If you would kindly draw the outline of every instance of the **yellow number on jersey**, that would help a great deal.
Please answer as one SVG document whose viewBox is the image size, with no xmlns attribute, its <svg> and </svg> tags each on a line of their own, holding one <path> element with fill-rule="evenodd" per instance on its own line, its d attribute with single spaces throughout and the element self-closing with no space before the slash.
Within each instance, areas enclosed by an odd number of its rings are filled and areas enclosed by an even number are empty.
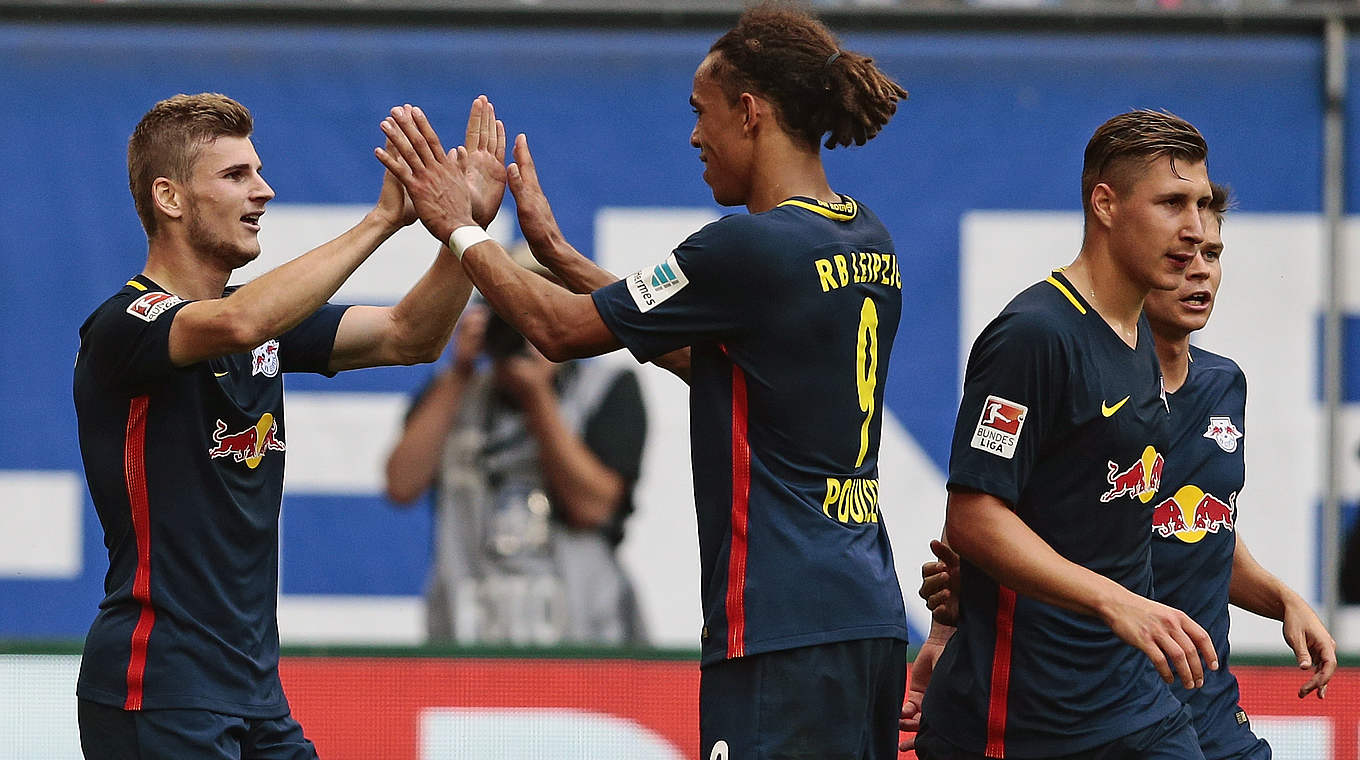
<svg viewBox="0 0 1360 760">
<path fill-rule="evenodd" d="M 857 368 L 856 377 L 860 410 L 866 415 L 861 428 L 859 453 L 855 466 L 859 467 L 863 462 L 869 448 L 869 427 L 875 411 L 875 398 L 878 345 L 878 314 L 874 303 L 871 298 L 866 297 L 863 302 L 857 334 L 856 362 Z"/>
</svg>

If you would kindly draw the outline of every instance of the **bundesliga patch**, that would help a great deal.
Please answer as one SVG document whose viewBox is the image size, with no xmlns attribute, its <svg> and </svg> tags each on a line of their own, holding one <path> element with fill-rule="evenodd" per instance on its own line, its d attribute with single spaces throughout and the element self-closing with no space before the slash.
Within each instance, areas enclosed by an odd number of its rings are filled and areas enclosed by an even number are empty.
<svg viewBox="0 0 1360 760">
<path fill-rule="evenodd" d="M 675 254 L 673 252 L 664 262 L 656 266 L 637 271 L 627 278 L 628 290 L 640 312 L 645 313 L 666 300 L 689 284 L 689 280 L 678 264 Z"/>
<path fill-rule="evenodd" d="M 268 377 L 273 377 L 279 373 L 279 342 L 275 339 L 271 339 L 252 350 L 252 376 L 262 374 Z"/>
<path fill-rule="evenodd" d="M 1024 406 L 996 396 L 988 396 L 985 402 L 971 443 L 972 447 L 1007 459 L 1012 459 L 1028 409 Z"/>
<path fill-rule="evenodd" d="M 1231 453 L 1235 452 L 1238 447 L 1238 439 L 1242 438 L 1243 434 L 1232 422 L 1229 416 L 1211 416 L 1206 430 L 1202 437 L 1213 440 L 1224 452 Z"/>
<path fill-rule="evenodd" d="M 183 302 L 183 299 L 171 294 L 162 292 L 147 292 L 136 299 L 126 308 L 127 313 L 148 322 L 152 322 L 171 307 Z"/>
</svg>

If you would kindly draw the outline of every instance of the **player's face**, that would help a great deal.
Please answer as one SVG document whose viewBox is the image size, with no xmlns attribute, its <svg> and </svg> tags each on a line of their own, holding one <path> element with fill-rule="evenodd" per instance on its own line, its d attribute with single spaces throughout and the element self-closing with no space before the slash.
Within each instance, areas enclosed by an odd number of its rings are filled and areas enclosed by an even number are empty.
<svg viewBox="0 0 1360 760">
<path fill-rule="evenodd" d="M 1159 157 L 1149 162 L 1123 193 L 1116 192 L 1111 208 L 1110 246 L 1113 256 L 1130 280 L 1145 288 L 1168 290 L 1178 288 L 1184 280 L 1186 272 L 1204 238 L 1204 220 L 1201 214 L 1209 202 L 1211 191 L 1205 163 L 1172 162 L 1169 158 Z"/>
<path fill-rule="evenodd" d="M 260 253 L 258 238 L 260 217 L 267 202 L 274 197 L 274 192 L 260 174 L 261 163 L 250 139 L 242 137 L 221 137 L 201 147 L 186 186 L 187 201 L 185 219 L 190 244 L 199 252 L 217 259 L 234 269 L 254 260 Z"/>
<path fill-rule="evenodd" d="M 1152 290 L 1145 299 L 1145 307 L 1149 320 L 1159 335 L 1186 335 L 1203 328 L 1211 316 L 1221 278 L 1221 257 L 1223 246 L 1219 216 L 1205 209 L 1204 240 L 1194 258 L 1186 269 L 1181 285 L 1174 290 Z"/>
<path fill-rule="evenodd" d="M 729 101 L 721 86 L 709 72 L 711 60 L 716 54 L 710 54 L 696 70 L 690 102 L 697 118 L 690 139 L 691 145 L 700 150 L 700 159 L 705 165 L 703 179 L 710 187 L 717 203 L 724 206 L 745 205 L 749 193 L 752 164 L 752 144 L 745 130 L 746 112 L 740 100 L 734 104 Z"/>
</svg>

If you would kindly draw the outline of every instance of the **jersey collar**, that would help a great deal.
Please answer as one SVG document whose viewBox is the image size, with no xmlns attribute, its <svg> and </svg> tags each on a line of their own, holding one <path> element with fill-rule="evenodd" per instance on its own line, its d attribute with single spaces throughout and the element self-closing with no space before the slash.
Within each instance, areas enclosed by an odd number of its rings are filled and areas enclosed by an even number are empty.
<svg viewBox="0 0 1360 760">
<path fill-rule="evenodd" d="M 776 207 L 792 206 L 804 209 L 835 221 L 846 222 L 854 220 L 858 212 L 858 207 L 854 199 L 844 195 L 839 195 L 842 201 L 837 203 L 828 203 L 808 197 L 793 197 L 779 203 Z"/>
</svg>

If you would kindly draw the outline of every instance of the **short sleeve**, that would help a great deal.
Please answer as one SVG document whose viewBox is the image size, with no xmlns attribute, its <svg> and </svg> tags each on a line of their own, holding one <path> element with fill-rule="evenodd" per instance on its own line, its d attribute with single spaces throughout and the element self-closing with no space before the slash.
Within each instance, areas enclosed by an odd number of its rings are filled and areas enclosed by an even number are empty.
<svg viewBox="0 0 1360 760">
<path fill-rule="evenodd" d="M 280 365 L 283 372 L 313 372 L 333 377 L 336 373 L 328 369 L 340 321 L 349 305 L 326 304 L 280 337 Z"/>
<path fill-rule="evenodd" d="M 163 291 L 129 292 L 115 296 L 93 315 L 82 331 L 81 348 L 85 363 L 99 384 L 123 389 L 131 393 L 138 393 L 175 371 L 169 352 L 169 331 L 178 311 L 190 302 Z"/>
<path fill-rule="evenodd" d="M 1061 336 L 1033 315 L 1005 314 L 992 322 L 975 343 L 968 362 L 951 451 L 948 487 L 976 490 L 996 496 L 1008 504 L 1016 505 L 1058 416 L 1058 406 L 1068 384 L 1068 363 L 1064 360 Z"/>
<path fill-rule="evenodd" d="M 606 327 L 643 363 L 673 350 L 703 342 L 719 341 L 741 328 L 751 295 L 746 272 L 753 267 L 753 254 L 758 251 L 750 215 L 733 215 L 707 225 L 678 246 L 662 263 L 638 271 L 591 294 Z"/>
</svg>

